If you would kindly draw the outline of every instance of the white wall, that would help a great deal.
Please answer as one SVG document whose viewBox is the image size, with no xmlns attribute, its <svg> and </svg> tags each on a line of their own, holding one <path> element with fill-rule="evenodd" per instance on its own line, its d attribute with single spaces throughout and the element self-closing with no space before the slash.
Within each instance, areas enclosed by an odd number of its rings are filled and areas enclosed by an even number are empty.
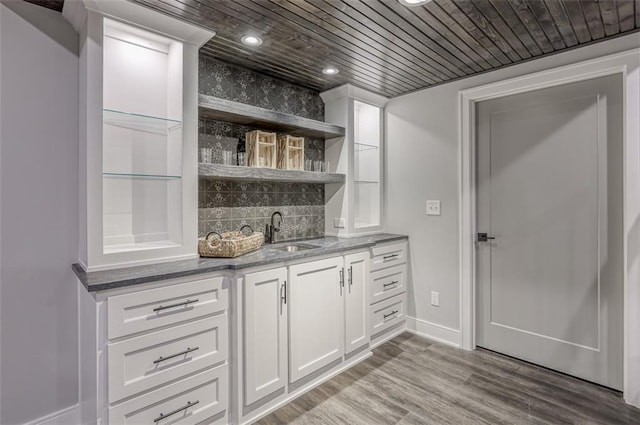
<svg viewBox="0 0 640 425">
<path fill-rule="evenodd" d="M 458 175 L 459 171 L 458 144 L 459 131 L 458 114 L 458 97 L 461 90 L 639 47 L 640 33 L 615 39 L 428 89 L 396 98 L 389 102 L 385 111 L 386 141 L 386 201 L 386 229 L 391 232 L 409 234 L 410 240 L 412 285 L 409 289 L 409 301 L 408 316 L 416 319 L 423 329 L 441 331 L 439 335 L 453 343 L 459 343 L 460 313 L 460 300 L 458 204 L 459 186 Z M 442 200 L 442 216 L 425 216 L 425 202 L 428 198 Z M 430 291 L 440 292 L 440 307 L 430 306 Z"/>
<path fill-rule="evenodd" d="M 78 400 L 77 284 L 69 266 L 78 258 L 78 36 L 59 13 L 23 1 L 4 1 L 0 6 L 0 60 L 2 64 L 0 80 L 0 203 L 2 210 L 0 225 L 0 422 L 4 425 L 28 422 L 76 405 Z"/>
</svg>

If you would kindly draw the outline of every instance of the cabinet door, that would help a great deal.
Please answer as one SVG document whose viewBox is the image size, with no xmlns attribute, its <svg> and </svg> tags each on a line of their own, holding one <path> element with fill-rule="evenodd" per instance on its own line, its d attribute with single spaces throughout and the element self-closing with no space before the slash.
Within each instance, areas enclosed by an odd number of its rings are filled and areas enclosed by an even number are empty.
<svg viewBox="0 0 640 425">
<path fill-rule="evenodd" d="M 293 266 L 290 267 L 289 304 L 289 374 L 290 382 L 294 382 L 342 357 L 344 350 L 344 309 L 343 305 L 344 281 L 340 276 L 344 273 L 342 256 Z"/>
<path fill-rule="evenodd" d="M 368 290 L 370 276 L 369 267 L 369 252 L 364 252 L 345 256 L 346 277 L 345 294 L 345 353 L 347 354 L 367 344 L 370 339 L 370 329 L 368 317 L 369 313 Z"/>
<path fill-rule="evenodd" d="M 287 272 L 285 267 L 272 270 L 245 275 L 244 284 L 244 395 L 245 405 L 249 405 L 268 395 L 284 388 L 287 380 L 287 331 L 286 286 Z"/>
</svg>

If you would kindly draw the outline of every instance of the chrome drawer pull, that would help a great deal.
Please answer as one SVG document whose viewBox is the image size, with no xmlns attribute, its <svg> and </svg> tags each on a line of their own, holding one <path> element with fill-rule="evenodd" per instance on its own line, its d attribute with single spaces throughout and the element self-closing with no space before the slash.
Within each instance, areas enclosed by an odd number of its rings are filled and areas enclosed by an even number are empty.
<svg viewBox="0 0 640 425">
<path fill-rule="evenodd" d="M 165 357 L 160 356 L 158 359 L 153 361 L 154 364 L 158 364 L 164 361 L 190 353 L 195 351 L 199 349 L 199 347 L 191 348 L 188 347 L 185 351 L 178 353 Z"/>
<path fill-rule="evenodd" d="M 398 313 L 398 311 L 392 311 L 391 313 L 384 315 L 383 316 L 383 320 L 385 320 L 389 317 L 394 315 Z"/>
<path fill-rule="evenodd" d="M 194 402 L 187 402 L 187 405 L 181 408 L 175 410 L 167 414 L 166 415 L 161 413 L 160 416 L 155 419 L 154 418 L 154 423 L 156 423 L 171 416 L 176 414 L 189 408 L 195 405 L 199 404 L 199 400 L 198 400 Z"/>
<path fill-rule="evenodd" d="M 190 304 L 195 303 L 199 301 L 199 299 L 189 300 L 188 298 L 187 300 L 183 302 L 165 306 L 160 306 L 153 309 L 154 312 L 162 311 L 163 310 L 182 306 L 186 306 Z"/>
<path fill-rule="evenodd" d="M 397 257 L 400 255 L 398 254 L 393 254 L 391 255 L 385 256 L 384 255 L 383 260 L 385 260 Z"/>
<path fill-rule="evenodd" d="M 385 288 L 389 286 L 395 285 L 396 284 L 400 282 L 398 281 L 393 281 L 385 284 L 383 284 L 383 288 Z"/>
</svg>

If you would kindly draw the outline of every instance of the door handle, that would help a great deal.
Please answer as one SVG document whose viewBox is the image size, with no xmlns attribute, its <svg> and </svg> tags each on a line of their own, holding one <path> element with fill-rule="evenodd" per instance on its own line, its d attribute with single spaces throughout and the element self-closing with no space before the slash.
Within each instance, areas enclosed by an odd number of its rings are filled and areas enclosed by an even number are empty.
<svg viewBox="0 0 640 425">
<path fill-rule="evenodd" d="M 353 283 L 352 268 L 352 266 L 350 266 L 348 270 L 349 274 L 348 278 L 349 286 L 351 287 Z"/>
<path fill-rule="evenodd" d="M 343 268 L 339 271 L 340 279 L 340 287 L 343 288 L 344 288 L 344 268 Z"/>
<path fill-rule="evenodd" d="M 490 240 L 494 240 L 496 238 L 488 235 L 487 233 L 478 233 L 477 236 L 477 241 L 480 242 L 486 242 Z"/>
</svg>

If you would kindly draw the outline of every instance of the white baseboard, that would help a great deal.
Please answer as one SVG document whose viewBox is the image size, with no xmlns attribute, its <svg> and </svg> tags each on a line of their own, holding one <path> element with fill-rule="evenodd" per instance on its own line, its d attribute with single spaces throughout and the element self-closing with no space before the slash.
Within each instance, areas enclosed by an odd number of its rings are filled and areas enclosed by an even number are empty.
<svg viewBox="0 0 640 425">
<path fill-rule="evenodd" d="M 407 331 L 426 338 L 445 344 L 459 348 L 461 347 L 461 331 L 412 317 L 407 317 Z"/>
<path fill-rule="evenodd" d="M 79 403 L 56 412 L 50 414 L 27 423 L 24 425 L 74 425 L 80 423 L 80 410 Z"/>
</svg>

